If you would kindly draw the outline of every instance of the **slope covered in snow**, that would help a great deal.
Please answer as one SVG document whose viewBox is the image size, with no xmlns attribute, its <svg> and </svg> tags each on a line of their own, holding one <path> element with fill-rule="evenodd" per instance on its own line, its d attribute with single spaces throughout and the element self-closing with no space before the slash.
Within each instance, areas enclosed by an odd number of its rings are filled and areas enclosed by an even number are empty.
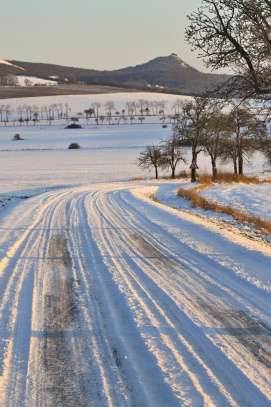
<svg viewBox="0 0 271 407">
<path fill-rule="evenodd" d="M 0 64 L 8 65 L 12 67 L 17 68 L 21 70 L 23 70 L 25 69 L 18 66 L 8 62 L 8 61 L 1 59 L 0 60 Z"/>
</svg>

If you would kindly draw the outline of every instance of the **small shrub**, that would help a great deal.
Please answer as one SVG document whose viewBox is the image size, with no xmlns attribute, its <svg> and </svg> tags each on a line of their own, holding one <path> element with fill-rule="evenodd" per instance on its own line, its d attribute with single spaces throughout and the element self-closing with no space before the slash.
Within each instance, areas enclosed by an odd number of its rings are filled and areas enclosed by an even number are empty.
<svg viewBox="0 0 271 407">
<path fill-rule="evenodd" d="M 74 142 L 70 144 L 68 148 L 71 149 L 79 149 L 82 147 L 77 143 Z"/>
<path fill-rule="evenodd" d="M 79 124 L 73 123 L 65 127 L 67 129 L 80 129 L 83 127 Z"/>
<path fill-rule="evenodd" d="M 14 142 L 15 141 L 23 140 L 23 138 L 21 138 L 20 134 L 15 134 L 13 138 Z"/>
</svg>

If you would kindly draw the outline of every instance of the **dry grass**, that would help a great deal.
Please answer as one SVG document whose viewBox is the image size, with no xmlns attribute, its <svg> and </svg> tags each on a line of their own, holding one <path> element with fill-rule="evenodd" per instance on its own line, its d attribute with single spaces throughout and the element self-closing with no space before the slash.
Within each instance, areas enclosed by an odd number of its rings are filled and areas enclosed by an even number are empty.
<svg viewBox="0 0 271 407">
<path fill-rule="evenodd" d="M 254 176 L 248 176 L 231 173 L 224 172 L 218 173 L 215 183 L 235 183 L 254 184 L 258 184 L 261 182 L 258 177 Z M 213 179 L 212 175 L 203 173 L 203 174 L 198 176 L 198 182 L 202 184 L 206 184 L 210 185 L 214 182 Z"/>
<path fill-rule="evenodd" d="M 191 174 L 192 173 L 185 171 L 187 170 L 183 170 L 179 172 L 176 178 L 190 178 Z"/>
<path fill-rule="evenodd" d="M 177 195 L 183 198 L 190 200 L 192 207 L 196 207 L 201 208 L 205 210 L 210 210 L 216 213 L 221 213 L 229 215 L 237 219 L 242 223 L 249 223 L 253 225 L 256 229 L 260 230 L 264 234 L 270 234 L 271 230 L 271 222 L 267 220 L 262 219 L 256 216 L 247 214 L 247 213 L 240 211 L 230 206 L 226 206 L 220 205 L 214 201 L 210 201 L 201 196 L 197 192 L 206 188 L 211 184 L 206 183 L 197 186 L 196 188 L 190 189 L 179 189 Z M 253 179 L 255 177 L 248 177 Z M 256 182 L 257 184 L 260 182 Z"/>
<path fill-rule="evenodd" d="M 136 178 L 131 178 L 130 180 L 131 182 L 136 181 L 145 181 L 149 178 L 141 177 L 134 177 Z"/>
<path fill-rule="evenodd" d="M 175 180 L 184 178 L 185 179 L 190 179 L 191 174 L 185 170 L 183 170 L 181 171 L 175 175 Z M 162 175 L 162 176 L 158 178 L 160 179 L 171 180 L 173 179 L 171 175 Z"/>
</svg>

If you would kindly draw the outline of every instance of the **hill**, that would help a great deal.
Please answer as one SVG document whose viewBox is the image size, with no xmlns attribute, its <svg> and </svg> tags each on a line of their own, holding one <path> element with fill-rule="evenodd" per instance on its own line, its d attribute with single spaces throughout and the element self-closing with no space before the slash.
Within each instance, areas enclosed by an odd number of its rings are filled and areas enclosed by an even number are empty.
<svg viewBox="0 0 271 407">
<path fill-rule="evenodd" d="M 220 75 L 200 72 L 185 62 L 175 54 L 168 55 L 170 56 L 158 57 L 143 64 L 112 71 L 100 71 L 92 69 L 69 67 L 58 65 L 39 63 L 16 61 L 6 61 L 0 60 L 0 76 L 9 74 L 16 75 L 28 75 L 37 76 L 43 78 L 57 78 L 59 83 L 82 83 L 88 85 L 97 85 L 119 87 L 127 89 L 150 91 L 156 91 L 168 93 L 195 95 L 201 95 L 206 89 L 210 89 L 215 85 L 229 78 L 227 75 Z"/>
</svg>

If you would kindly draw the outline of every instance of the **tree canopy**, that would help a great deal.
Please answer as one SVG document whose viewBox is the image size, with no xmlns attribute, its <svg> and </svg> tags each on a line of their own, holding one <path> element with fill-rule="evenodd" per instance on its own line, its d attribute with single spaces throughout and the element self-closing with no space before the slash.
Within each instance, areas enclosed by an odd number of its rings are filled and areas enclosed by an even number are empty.
<svg viewBox="0 0 271 407">
<path fill-rule="evenodd" d="M 232 96 L 241 96 L 246 98 L 257 97 L 263 100 L 271 98 L 271 84 L 270 80 L 271 72 L 271 1 L 267 0 L 203 0 L 200 8 L 188 17 L 190 24 L 186 30 L 186 39 L 191 45 L 193 50 L 197 50 L 207 66 L 215 69 L 229 67 L 234 73 L 233 77 L 224 84 L 223 88 L 226 94 Z"/>
</svg>

